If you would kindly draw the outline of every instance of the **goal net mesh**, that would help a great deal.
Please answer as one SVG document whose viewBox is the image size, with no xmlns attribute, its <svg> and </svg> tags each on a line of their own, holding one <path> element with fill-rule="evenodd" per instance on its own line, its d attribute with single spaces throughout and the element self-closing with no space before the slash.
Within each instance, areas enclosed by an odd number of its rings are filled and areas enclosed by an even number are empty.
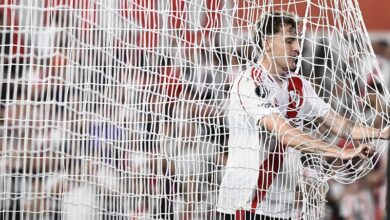
<svg viewBox="0 0 390 220">
<path fill-rule="evenodd" d="M 247 134 L 260 128 L 234 127 L 229 118 L 231 112 L 245 113 L 232 107 L 230 97 L 236 93 L 231 90 L 237 79 L 262 56 L 252 38 L 255 23 L 263 14 L 283 10 L 300 17 L 302 28 L 300 55 L 295 73 L 310 82 L 316 94 L 341 115 L 360 124 L 380 128 L 388 124 L 387 109 L 388 91 L 373 51 L 357 0 L 259 0 L 255 1 L 233 0 L 147 0 L 44 0 L 40 1 L 20 0 L 0 0 L 1 117 L 0 143 L 0 219 L 197 219 L 223 219 L 218 216 L 220 188 L 232 150 L 230 132 L 241 128 L 243 136 L 237 140 L 248 143 Z M 287 187 L 294 195 L 291 214 L 292 219 L 320 219 L 324 217 L 324 208 L 329 179 L 350 183 L 368 173 L 376 163 L 387 142 L 374 140 L 376 151 L 369 159 L 338 160 L 326 158 L 320 153 L 303 154 L 288 150 L 283 154 L 293 154 L 301 161 L 302 169 L 294 170 L 278 169 L 278 173 L 287 172 L 300 178 L 296 185 Z M 340 151 L 358 146 L 349 138 L 341 139 L 321 130 L 321 125 L 305 119 L 303 129 L 312 136 L 340 147 Z M 256 166 L 254 170 L 242 168 L 255 184 L 250 186 L 241 185 L 243 191 L 255 191 L 260 162 L 249 157 L 240 159 Z M 272 216 L 277 210 L 262 207 L 260 200 L 257 208 L 263 214 Z M 263 149 L 250 152 L 259 156 L 270 153 Z M 245 204 L 238 204 L 235 209 L 246 209 Z"/>
</svg>

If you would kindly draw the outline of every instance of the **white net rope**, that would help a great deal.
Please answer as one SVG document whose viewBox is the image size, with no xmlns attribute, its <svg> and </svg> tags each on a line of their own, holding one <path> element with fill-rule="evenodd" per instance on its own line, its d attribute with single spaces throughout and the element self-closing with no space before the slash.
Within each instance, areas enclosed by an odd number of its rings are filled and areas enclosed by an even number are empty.
<svg viewBox="0 0 390 220">
<path fill-rule="evenodd" d="M 311 136 L 332 146 L 339 146 L 340 152 L 359 147 L 360 141 L 352 140 L 352 134 L 343 138 L 321 129 L 323 122 L 315 120 L 327 105 L 338 114 L 360 125 L 382 129 L 388 124 L 388 91 L 371 46 L 357 0 L 270 0 L 248 1 L 226 0 L 174 0 L 170 1 L 148 0 L 44 0 L 40 1 L 20 0 L 1 0 L 0 14 L 1 40 L 0 58 L 1 71 L 0 208 L 0 219 L 203 219 L 227 219 L 222 213 L 234 215 L 238 213 L 263 215 L 281 218 L 304 219 L 320 219 L 324 217 L 324 208 L 329 179 L 350 183 L 368 173 L 376 163 L 388 142 L 367 138 L 377 151 L 367 159 L 357 158 L 342 160 L 324 156 L 324 152 L 303 153 L 291 147 L 285 148 L 283 152 L 275 152 L 276 147 L 282 140 L 277 131 L 267 131 L 252 120 L 266 116 L 266 111 L 248 112 L 244 105 L 257 105 L 259 94 L 255 91 L 253 74 L 244 75 L 256 68 L 265 74 L 273 72 L 258 64 L 265 54 L 252 39 L 256 21 L 262 16 L 281 10 L 291 12 L 298 18 L 301 34 L 296 36 L 300 42 L 299 56 L 293 58 L 297 68 L 290 71 L 284 82 L 288 83 L 290 75 L 299 78 L 310 91 L 303 95 L 307 101 L 301 105 L 312 107 L 301 111 L 289 121 Z M 272 110 L 286 116 L 291 100 L 284 100 L 282 86 L 273 96 L 279 105 L 273 104 Z M 244 84 L 243 107 L 235 104 L 242 91 L 238 91 L 240 81 L 249 82 Z M 330 126 L 338 126 L 336 119 Z"/>
</svg>

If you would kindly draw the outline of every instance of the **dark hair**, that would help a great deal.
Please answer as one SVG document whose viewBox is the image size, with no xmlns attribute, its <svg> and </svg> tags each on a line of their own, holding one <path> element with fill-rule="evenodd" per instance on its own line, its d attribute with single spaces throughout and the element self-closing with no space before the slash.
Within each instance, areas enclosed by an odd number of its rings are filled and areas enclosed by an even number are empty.
<svg viewBox="0 0 390 220">
<path fill-rule="evenodd" d="M 261 18 L 256 21 L 255 27 L 252 38 L 253 38 L 254 43 L 261 49 L 263 49 L 263 43 L 262 41 L 264 36 L 271 35 L 278 33 L 279 33 L 284 26 L 288 25 L 295 29 L 296 29 L 298 21 L 294 15 L 288 12 L 278 11 L 274 11 L 276 12 L 270 12 L 264 13 L 261 17 Z"/>
</svg>

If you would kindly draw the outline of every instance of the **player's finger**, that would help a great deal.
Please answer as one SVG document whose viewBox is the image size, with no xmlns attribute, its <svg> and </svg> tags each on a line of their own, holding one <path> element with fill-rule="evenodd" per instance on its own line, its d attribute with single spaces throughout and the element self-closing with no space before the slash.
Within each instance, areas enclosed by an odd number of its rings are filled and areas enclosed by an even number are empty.
<svg viewBox="0 0 390 220">
<path fill-rule="evenodd" d="M 367 157 L 364 153 L 359 153 L 359 157 L 362 159 L 367 160 L 368 159 L 368 155 Z"/>
<path fill-rule="evenodd" d="M 372 145 L 367 145 L 367 146 L 363 151 L 363 153 L 368 156 L 369 156 L 373 154 L 374 154 L 375 150 L 374 146 Z"/>
<path fill-rule="evenodd" d="M 370 151 L 370 155 L 373 155 L 376 151 L 375 147 L 373 146 L 371 146 Z"/>
</svg>

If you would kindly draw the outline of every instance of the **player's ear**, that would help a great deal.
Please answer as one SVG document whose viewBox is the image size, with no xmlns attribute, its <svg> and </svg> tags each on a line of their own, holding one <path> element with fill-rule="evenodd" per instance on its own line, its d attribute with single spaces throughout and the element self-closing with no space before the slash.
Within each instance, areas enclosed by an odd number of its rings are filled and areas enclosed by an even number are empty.
<svg viewBox="0 0 390 220">
<path fill-rule="evenodd" d="M 271 51 L 272 43 L 272 39 L 269 37 L 264 37 L 263 42 L 264 42 L 263 46 L 264 44 L 264 51 L 268 52 Z"/>
</svg>

